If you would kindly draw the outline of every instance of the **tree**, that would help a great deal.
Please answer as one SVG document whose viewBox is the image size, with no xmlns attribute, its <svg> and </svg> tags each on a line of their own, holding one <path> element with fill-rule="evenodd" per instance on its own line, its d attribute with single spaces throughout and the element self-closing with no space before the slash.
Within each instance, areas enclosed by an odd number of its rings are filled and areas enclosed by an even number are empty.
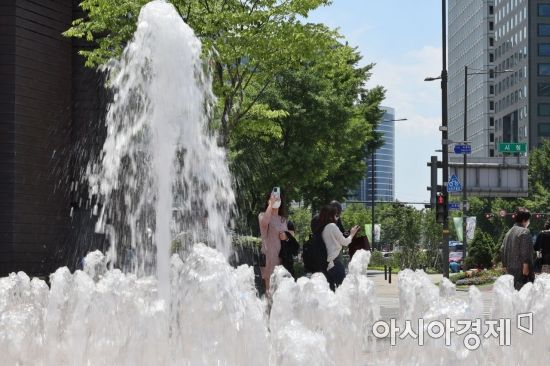
<svg viewBox="0 0 550 366">
<path fill-rule="evenodd" d="M 257 212 L 263 203 L 263 196 L 274 186 L 281 186 L 288 201 L 293 200 L 302 202 L 315 210 L 334 199 L 343 199 L 364 175 L 367 146 L 380 144 L 374 132 L 376 124 L 383 114 L 379 107 L 384 95 L 383 89 L 379 87 L 367 91 L 363 85 L 368 80 L 372 66 L 359 67 L 360 56 L 355 49 L 335 42 L 331 49 L 297 68 L 290 68 L 278 76 L 275 82 L 265 90 L 255 107 L 277 112 L 265 117 L 252 113 L 243 120 L 233 133 L 230 145 L 232 170 L 244 184 L 238 184 L 243 202 L 257 202 L 257 206 L 246 207 L 246 212 Z"/>
<path fill-rule="evenodd" d="M 187 24 L 191 26 L 203 43 L 203 49 L 209 60 L 214 73 L 214 91 L 218 98 L 217 116 L 222 145 L 227 147 L 232 132 L 254 107 L 264 92 L 280 73 L 309 60 L 313 54 L 323 52 L 339 35 L 322 24 L 306 24 L 301 21 L 311 11 L 321 6 L 329 4 L 329 0 L 177 0 L 171 0 Z M 86 13 L 86 17 L 75 20 L 65 35 L 85 39 L 97 46 L 90 50 L 81 50 L 80 54 L 85 57 L 87 66 L 96 67 L 121 54 L 124 47 L 133 35 L 140 10 L 150 0 L 83 0 L 80 5 Z M 270 112 L 259 108 L 255 113 Z"/>
<path fill-rule="evenodd" d="M 490 235 L 478 229 L 475 232 L 474 238 L 469 245 L 469 248 L 464 263 L 467 268 L 484 268 L 488 269 L 492 267 L 492 262 L 495 249 L 495 245 Z"/>
<path fill-rule="evenodd" d="M 422 264 L 420 261 L 420 253 L 421 225 L 421 212 L 412 207 L 403 205 L 399 204 L 390 204 L 382 205 L 381 209 L 378 214 L 381 226 L 381 236 L 384 241 L 398 245 L 401 250 L 400 257 L 400 264 L 401 268 L 415 268 Z"/>
<path fill-rule="evenodd" d="M 342 223 L 347 230 L 355 225 L 359 225 L 361 228 L 360 234 L 367 235 L 363 232 L 365 229 L 365 225 L 372 223 L 371 212 L 362 204 L 355 203 L 346 207 L 342 215 Z"/>
</svg>

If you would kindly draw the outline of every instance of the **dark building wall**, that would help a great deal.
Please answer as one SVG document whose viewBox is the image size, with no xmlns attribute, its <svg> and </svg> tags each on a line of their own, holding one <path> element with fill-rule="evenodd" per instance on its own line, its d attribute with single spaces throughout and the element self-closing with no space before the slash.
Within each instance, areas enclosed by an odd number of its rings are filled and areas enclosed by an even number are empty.
<svg viewBox="0 0 550 366">
<path fill-rule="evenodd" d="M 13 209 L 14 205 L 14 178 L 13 174 L 15 158 L 14 144 L 15 120 L 15 0 L 7 0 L 0 3 L 0 272 L 5 272 L 11 270 L 14 241 L 13 235 L 14 229 Z"/>
<path fill-rule="evenodd" d="M 1 219 L 10 226 L 2 226 L 2 237 L 9 238 L 0 245 L 9 249 L 9 265 L 0 267 L 0 274 L 5 275 L 8 271 L 20 270 L 37 275 L 47 274 L 54 270 L 59 249 L 63 244 L 70 222 L 70 206 L 68 202 L 67 147 L 70 143 L 71 111 L 71 42 L 60 34 L 69 27 L 72 17 L 71 0 L 18 0 L 11 3 L 3 10 L 10 13 L 12 33 L 7 37 L 14 41 L 14 66 L 12 70 L 13 88 L 9 93 L 13 108 L 12 118 L 2 119 L 7 121 L 9 139 L 1 143 L 10 152 L 3 156 L 2 186 L 12 186 L 12 210 Z"/>
</svg>

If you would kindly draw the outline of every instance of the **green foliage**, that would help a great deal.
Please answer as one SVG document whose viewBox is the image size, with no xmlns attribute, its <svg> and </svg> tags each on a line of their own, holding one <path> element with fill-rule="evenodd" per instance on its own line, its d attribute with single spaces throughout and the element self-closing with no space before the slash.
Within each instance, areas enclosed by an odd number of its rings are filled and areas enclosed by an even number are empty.
<svg viewBox="0 0 550 366">
<path fill-rule="evenodd" d="M 478 229 L 477 229 L 475 233 L 474 238 L 468 245 L 467 256 L 465 259 L 464 264 L 467 268 L 492 268 L 492 262 L 495 249 L 495 245 L 490 235 Z"/>
<path fill-rule="evenodd" d="M 315 209 L 333 199 L 343 199 L 364 175 L 366 153 L 381 144 L 374 128 L 382 116 L 379 106 L 384 97 L 384 90 L 379 87 L 368 90 L 364 86 L 370 76 L 372 65 L 359 67 L 361 57 L 357 50 L 339 41 L 341 35 L 323 25 L 303 22 L 309 12 L 331 2 L 327 0 L 292 0 L 284 1 L 262 0 L 210 0 L 206 1 L 170 0 L 181 16 L 194 30 L 203 43 L 203 54 L 212 71 L 214 91 L 217 100 L 212 127 L 219 130 L 221 144 L 228 148 L 231 169 L 236 180 L 237 202 L 240 218 L 236 229 L 240 232 L 257 232 L 257 213 L 263 209 L 266 194 L 274 186 L 282 187 L 288 203 L 295 200 Z M 85 17 L 74 21 L 66 36 L 85 39 L 93 46 L 80 51 L 89 67 L 96 67 L 119 55 L 132 37 L 141 7 L 149 0 L 83 0 L 80 5 L 86 13 Z"/>
<path fill-rule="evenodd" d="M 368 79 L 371 66 L 361 68 L 357 65 L 361 56 L 353 49 L 335 42 L 330 51 L 295 69 L 290 68 L 279 75 L 258 100 L 261 105 L 268 105 L 269 109 L 287 112 L 277 118 L 252 121 L 249 116 L 243 119 L 243 123 L 233 131 L 230 147 L 232 171 L 243 183 L 239 199 L 258 203 L 246 210 L 257 213 L 263 205 L 264 195 L 274 186 L 282 186 L 287 202 L 294 200 L 316 209 L 334 199 L 343 199 L 364 175 L 367 146 L 379 144 L 373 131 L 382 114 L 379 106 L 384 94 L 382 89 L 365 90 L 363 86 Z M 245 127 L 250 123 L 264 125 L 255 129 L 256 133 Z M 265 131 L 280 130 L 280 136 Z"/>
<path fill-rule="evenodd" d="M 343 211 L 341 219 L 343 224 L 345 228 L 350 228 L 355 225 L 359 225 L 361 228 L 360 234 L 367 235 L 364 232 L 366 224 L 370 224 L 372 222 L 370 210 L 366 208 L 363 204 L 355 203 L 347 206 L 345 210 Z"/>
<path fill-rule="evenodd" d="M 411 207 L 398 204 L 381 205 L 380 210 L 377 216 L 381 225 L 381 239 L 385 242 L 393 244 L 394 248 L 399 245 L 400 253 L 394 253 L 394 258 L 398 263 L 400 268 L 419 268 L 421 265 L 420 245 L 422 216 L 421 212 Z"/>
<path fill-rule="evenodd" d="M 252 236 L 240 235 L 233 235 L 232 239 L 232 243 L 234 247 L 260 248 L 261 246 L 261 239 L 257 237 Z"/>
<path fill-rule="evenodd" d="M 295 236 L 299 243 L 302 244 L 308 239 L 311 232 L 311 222 L 312 216 L 311 209 L 304 207 L 298 207 L 290 210 L 289 220 L 293 222 L 295 226 Z"/>
<path fill-rule="evenodd" d="M 493 269 L 489 270 L 478 270 L 466 271 L 458 273 L 452 274 L 449 277 L 450 281 L 458 286 L 467 285 L 480 285 L 493 283 L 496 279 L 504 273 L 501 269 Z"/>
<path fill-rule="evenodd" d="M 369 267 L 383 266 L 385 264 L 385 259 L 382 254 L 382 252 L 377 250 L 373 250 L 371 254 L 370 262 L 369 263 Z"/>
<path fill-rule="evenodd" d="M 214 90 L 219 99 L 217 115 L 219 119 L 223 144 L 228 147 L 230 134 L 239 125 L 240 121 L 254 106 L 265 89 L 280 72 L 302 64 L 316 54 L 323 53 L 338 35 L 323 25 L 304 23 L 300 20 L 313 10 L 329 3 L 329 0 L 292 0 L 284 1 L 262 0 L 212 0 L 204 1 L 182 0 L 170 0 L 184 20 L 190 25 L 203 43 L 203 50 L 210 60 L 214 74 Z M 86 66 L 96 67 L 119 55 L 134 33 L 140 9 L 150 0 L 83 0 L 80 5 L 88 16 L 74 21 L 66 36 L 85 39 L 95 45 L 93 49 L 79 51 L 86 58 Z M 273 116 L 272 112 L 266 110 L 265 117 Z"/>
</svg>

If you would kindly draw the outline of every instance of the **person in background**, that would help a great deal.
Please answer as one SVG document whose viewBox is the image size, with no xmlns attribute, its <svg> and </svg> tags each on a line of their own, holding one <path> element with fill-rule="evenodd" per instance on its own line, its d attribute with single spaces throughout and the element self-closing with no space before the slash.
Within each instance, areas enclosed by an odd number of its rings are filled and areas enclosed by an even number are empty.
<svg viewBox="0 0 550 366">
<path fill-rule="evenodd" d="M 506 272 L 514 277 L 514 286 L 516 290 L 520 290 L 525 283 L 534 281 L 533 262 L 533 241 L 528 227 L 530 223 L 531 214 L 526 208 L 518 208 L 515 213 L 515 224 L 506 234 L 501 247 L 501 256 L 503 265 L 506 269 Z"/>
<path fill-rule="evenodd" d="M 550 273 L 550 218 L 545 222 L 544 229 L 538 235 L 534 246 L 534 250 L 541 252 L 542 261 L 542 265 L 541 272 L 544 273 Z"/>
<path fill-rule="evenodd" d="M 326 274 L 331 290 L 335 290 L 343 281 L 345 277 L 345 269 L 341 259 L 339 257 L 343 246 L 348 246 L 359 229 L 359 226 L 354 226 L 351 230 L 349 236 L 346 238 L 336 223 L 338 219 L 338 209 L 333 205 L 328 205 L 322 209 L 319 215 L 319 224 L 316 228 L 321 234 L 327 250 L 327 270 Z"/>
<path fill-rule="evenodd" d="M 288 230 L 284 198 L 282 195 L 279 197 L 272 193 L 267 195 L 265 209 L 259 215 L 259 222 L 262 244 L 261 249 L 261 253 L 264 257 L 266 261 L 260 260 L 260 267 L 262 278 L 264 282 L 266 293 L 269 293 L 270 283 L 270 277 L 274 270 L 275 266 L 280 265 L 281 261 L 279 254 L 281 247 L 281 241 L 286 241 L 288 238 L 286 234 Z"/>
<path fill-rule="evenodd" d="M 343 210 L 341 203 L 335 200 L 334 200 L 330 202 L 329 206 L 333 206 L 336 210 L 337 214 L 336 215 L 336 224 L 342 233 L 346 236 L 350 235 L 349 234 L 344 228 L 341 219 L 341 217 Z M 311 231 L 312 233 L 317 231 L 319 224 L 319 214 L 317 214 L 312 218 L 311 223 Z"/>
</svg>

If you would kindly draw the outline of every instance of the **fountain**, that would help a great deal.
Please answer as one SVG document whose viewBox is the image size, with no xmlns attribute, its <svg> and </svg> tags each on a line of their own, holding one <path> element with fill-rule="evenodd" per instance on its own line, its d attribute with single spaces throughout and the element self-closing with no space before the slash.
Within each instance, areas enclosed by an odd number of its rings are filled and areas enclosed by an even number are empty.
<svg viewBox="0 0 550 366">
<path fill-rule="evenodd" d="M 215 137 L 207 128 L 213 101 L 207 69 L 201 60 L 201 44 L 170 3 L 155 0 L 142 7 L 135 36 L 120 59 L 106 65 L 114 98 L 107 115 L 108 133 L 100 160 L 89 164 L 87 180 L 100 200 L 98 230 L 107 233 L 112 244 L 108 253 L 88 253 L 83 269 L 73 273 L 62 267 L 50 277 L 50 286 L 21 272 L 0 279 L 0 363 L 8 365 L 240 365 L 298 366 L 303 365 L 387 365 L 542 364 L 547 357 L 550 328 L 550 276 L 544 275 L 518 292 L 513 289 L 510 276 L 502 276 L 494 286 L 493 318 L 515 317 L 517 313 L 532 313 L 536 322 L 533 335 L 518 330 L 513 319 L 511 346 L 499 347 L 497 339 L 484 339 L 479 349 L 471 350 L 463 344 L 467 334 L 450 336 L 452 344 L 446 347 L 444 339 L 425 339 L 423 347 L 413 338 L 398 338 L 394 348 L 390 336 L 374 337 L 373 327 L 381 318 L 373 281 L 365 275 L 371 253 L 360 251 L 355 254 L 344 282 L 334 294 L 321 274 L 294 281 L 282 267 L 277 267 L 271 282 L 271 300 L 257 298 L 252 267 L 244 265 L 234 269 L 227 263 L 231 239 L 228 228 L 234 201 L 224 152 L 216 146 Z M 444 279 L 438 289 L 423 272 L 406 270 L 398 275 L 401 311 L 395 326 L 404 328 L 406 320 L 446 321 L 454 325 L 460 320 L 484 318 L 479 290 L 471 288 L 468 299 L 457 299 L 454 286 Z M 170 256 L 176 245 L 178 253 Z"/>
</svg>

